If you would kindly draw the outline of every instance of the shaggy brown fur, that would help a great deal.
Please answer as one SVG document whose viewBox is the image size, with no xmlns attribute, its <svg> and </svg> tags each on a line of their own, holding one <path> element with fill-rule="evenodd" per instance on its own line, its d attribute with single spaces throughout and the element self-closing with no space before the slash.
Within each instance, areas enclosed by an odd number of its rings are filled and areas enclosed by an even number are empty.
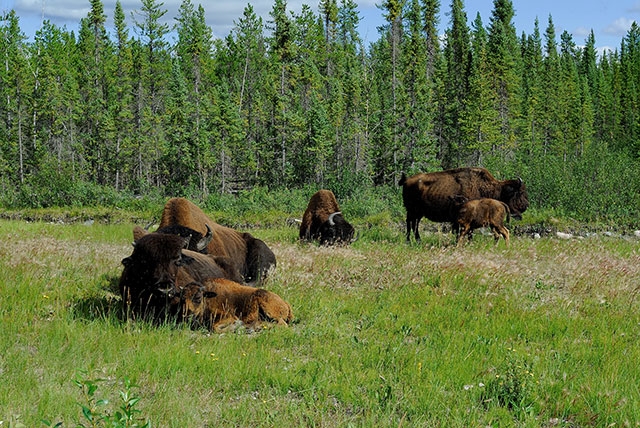
<svg viewBox="0 0 640 428">
<path fill-rule="evenodd" d="M 196 324 L 203 325 L 214 331 L 220 331 L 239 320 L 249 327 L 258 327 L 263 321 L 272 322 L 285 326 L 294 318 L 290 305 L 273 292 L 242 285 L 238 283 L 224 279 L 208 279 L 202 284 L 196 282 L 188 284 L 180 290 L 180 300 L 184 318 L 193 320 Z"/>
<path fill-rule="evenodd" d="M 210 218 L 197 206 L 185 198 L 171 198 L 164 206 L 159 228 L 178 225 L 193 229 L 205 236 L 207 232 L 206 225 L 210 227 L 213 235 L 207 247 L 207 251 L 209 255 L 227 257 L 235 264 L 237 269 L 243 276 L 245 282 L 253 282 L 260 283 L 267 275 L 269 270 L 276 266 L 276 259 L 274 254 L 264 242 L 247 233 L 241 233 L 235 230 L 218 224 Z"/>
<path fill-rule="evenodd" d="M 450 196 L 460 195 L 469 199 L 490 198 L 500 200 L 508 205 L 511 215 L 515 218 L 519 218 L 529 205 L 528 196 L 525 185 L 520 179 L 500 181 L 494 178 L 485 168 L 460 168 L 430 173 L 420 173 L 407 178 L 404 172 L 398 184 L 403 186 L 403 200 L 407 213 L 406 222 L 407 228 L 405 240 L 409 241 L 413 230 L 416 241 L 420 240 L 418 228 L 421 218 L 425 217 L 432 221 L 454 223 L 456 219 L 451 214 L 452 210 Z"/>
<path fill-rule="evenodd" d="M 340 212 L 340 208 L 333 192 L 329 190 L 318 190 L 311 198 L 303 216 L 300 227 L 299 234 L 300 239 L 309 241 L 314 240 L 318 240 L 322 244 L 330 245 L 336 243 L 350 243 L 354 237 L 354 229 L 344 218 Z"/>
<path fill-rule="evenodd" d="M 467 235 L 470 239 L 473 230 L 483 227 L 490 227 L 492 231 L 497 245 L 501 236 L 503 237 L 507 246 L 509 246 L 509 231 L 504 225 L 505 216 L 508 222 L 510 216 L 508 207 L 504 202 L 493 199 L 485 198 L 470 200 L 463 199 L 462 203 L 457 202 L 457 223 L 460 230 L 458 238 L 458 246 Z"/>
<path fill-rule="evenodd" d="M 144 316 L 148 315 L 155 317 L 162 313 L 172 312 L 172 306 L 178 302 L 167 300 L 166 290 L 195 281 L 202 281 L 208 278 L 214 278 L 223 277 L 235 280 L 241 280 L 241 276 L 230 261 L 224 257 L 213 257 L 185 249 L 190 239 L 175 235 L 156 233 L 149 233 L 138 226 L 134 230 L 134 248 L 132 254 L 121 261 L 124 266 L 119 283 L 119 288 L 125 308 L 132 316 Z"/>
</svg>

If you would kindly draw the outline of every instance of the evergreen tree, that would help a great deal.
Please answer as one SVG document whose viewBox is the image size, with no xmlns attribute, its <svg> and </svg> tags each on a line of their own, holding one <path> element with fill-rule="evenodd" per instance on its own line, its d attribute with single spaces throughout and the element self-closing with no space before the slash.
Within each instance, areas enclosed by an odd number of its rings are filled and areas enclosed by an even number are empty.
<svg viewBox="0 0 640 428">
<path fill-rule="evenodd" d="M 33 71 L 30 67 L 29 57 L 23 54 L 29 50 L 25 42 L 27 38 L 20 29 L 18 16 L 13 10 L 1 17 L 0 24 L 0 53 L 2 57 L 2 65 L 0 69 L 0 114 L 0 138 L 4 143 L 0 147 L 0 170 L 3 176 L 2 184 L 19 182 L 23 184 L 28 171 L 26 165 L 28 138 L 28 131 L 30 96 L 33 85 Z"/>
<path fill-rule="evenodd" d="M 521 104 L 521 111 L 520 116 L 522 120 L 519 134 L 521 135 L 522 143 L 522 148 L 526 150 L 527 154 L 534 155 L 542 146 L 542 140 L 541 123 L 543 119 L 546 106 L 543 102 L 544 94 L 543 65 L 542 41 L 539 29 L 539 22 L 537 17 L 534 24 L 534 33 L 526 37 L 523 34 L 521 46 L 523 63 L 522 71 Z"/>
<path fill-rule="evenodd" d="M 142 0 L 142 7 L 137 13 L 142 19 L 137 21 L 134 16 L 135 28 L 138 34 L 138 39 L 134 46 L 134 67 L 135 71 L 134 84 L 136 88 L 135 96 L 136 108 L 135 112 L 137 145 L 138 149 L 139 190 L 143 190 L 145 186 L 152 185 L 160 188 L 164 183 L 165 175 L 160 162 L 166 149 L 166 131 L 162 126 L 164 111 L 164 102 L 172 63 L 170 59 L 167 44 L 164 38 L 169 31 L 168 25 L 161 22 L 162 17 L 166 14 L 166 10 L 162 9 L 163 3 L 159 3 L 155 0 Z"/>
<path fill-rule="evenodd" d="M 444 61 L 445 61 L 441 102 L 442 106 L 442 127 L 439 156 L 444 169 L 465 165 L 468 150 L 468 144 L 462 131 L 463 114 L 469 95 L 469 86 L 471 55 L 469 29 L 467 25 L 467 17 L 462 0 L 452 0 L 451 7 L 451 26 L 446 35 L 447 42 L 444 48 Z"/>
<path fill-rule="evenodd" d="M 545 45 L 543 63 L 543 74 L 544 88 L 542 96 L 542 103 L 545 107 L 542 117 L 543 145 L 543 153 L 547 153 L 551 145 L 554 145 L 561 138 L 559 116 L 560 115 L 558 98 L 560 87 L 560 70 L 555 29 L 551 16 L 549 16 L 548 25 L 545 31 Z"/>
<path fill-rule="evenodd" d="M 366 123 L 368 99 L 367 94 L 367 86 L 371 81 L 365 70 L 366 58 L 363 46 L 363 42 L 358 33 L 358 27 L 360 20 L 357 11 L 357 6 L 353 0 L 342 0 L 338 12 L 336 51 L 336 74 L 341 84 L 342 97 L 342 110 L 335 129 L 337 138 L 341 143 L 336 149 L 335 175 L 338 182 L 345 182 L 348 174 L 358 175 L 368 167 L 368 160 L 366 156 L 366 148 L 368 144 Z"/>
<path fill-rule="evenodd" d="M 640 26 L 634 21 L 622 41 L 620 53 L 620 109 L 621 113 L 620 118 L 621 132 L 618 138 L 622 144 L 623 148 L 629 150 L 635 156 L 640 156 L 640 68 Z"/>
<path fill-rule="evenodd" d="M 77 122 L 83 149 L 81 153 L 82 158 L 87 162 L 87 171 L 91 180 L 103 185 L 113 183 L 114 178 L 110 167 L 114 161 L 112 157 L 116 150 L 113 145 L 115 138 L 115 124 L 108 113 L 109 93 L 113 88 L 112 81 L 113 74 L 109 67 L 113 67 L 112 58 L 112 46 L 105 27 L 106 17 L 103 11 L 103 6 L 101 0 L 91 0 L 91 9 L 87 17 L 82 20 L 78 40 L 78 54 L 80 59 L 79 82 L 79 88 L 84 114 Z"/>
<path fill-rule="evenodd" d="M 422 10 L 419 0 L 411 0 L 408 6 L 406 17 L 407 21 L 407 30 L 403 45 L 402 62 L 404 88 L 406 92 L 406 100 L 403 104 L 402 112 L 404 129 L 400 131 L 404 148 L 401 170 L 423 170 L 435 164 L 437 149 L 433 141 L 429 141 L 433 125 L 434 115 L 431 108 L 432 88 L 428 75 L 430 67 L 427 51 L 429 45 L 426 41 L 423 31 Z"/>
<path fill-rule="evenodd" d="M 211 102 L 217 101 L 207 89 L 215 86 L 216 82 L 211 79 L 213 66 L 211 56 L 213 46 L 211 30 L 206 24 L 204 10 L 200 5 L 196 10 L 190 0 L 184 0 L 180 7 L 175 28 L 178 38 L 175 48 L 176 56 L 172 79 L 172 88 L 178 93 L 172 94 L 171 110 L 178 108 L 179 112 L 167 110 L 167 115 L 173 118 L 173 124 L 184 130 L 180 133 L 172 132 L 168 137 L 169 150 L 165 155 L 167 168 L 171 168 L 176 176 L 175 182 L 191 187 L 197 178 L 197 186 L 201 194 L 205 196 L 208 194 L 208 177 L 214 163 L 213 153 L 219 153 L 224 142 L 212 139 L 211 120 Z M 174 155 L 176 147 L 181 147 L 179 156 Z M 175 70 L 176 65 L 180 70 Z"/>
<path fill-rule="evenodd" d="M 518 119 L 519 108 L 518 101 L 520 54 L 517 36 L 512 21 L 514 14 L 512 0 L 494 0 L 494 7 L 488 31 L 488 61 L 492 80 L 497 97 L 497 108 L 500 118 L 502 138 L 500 142 L 504 147 L 512 148 L 516 142 L 514 126 Z"/>
<path fill-rule="evenodd" d="M 115 129 L 115 154 L 114 167 L 115 175 L 114 186 L 117 191 L 123 188 L 134 175 L 134 154 L 133 141 L 134 127 L 133 114 L 134 110 L 133 99 L 134 90 L 132 82 L 132 70 L 133 66 L 132 49 L 132 43 L 129 37 L 121 2 L 117 0 L 114 13 L 115 41 L 115 66 L 114 75 L 116 84 L 112 93 L 113 97 L 110 101 L 110 110 L 113 122 L 118 124 Z"/>
<path fill-rule="evenodd" d="M 560 76 L 558 99 L 558 106 L 560 130 L 560 134 L 561 138 L 556 141 L 555 148 L 556 154 L 566 160 L 568 155 L 577 155 L 582 144 L 581 125 L 583 118 L 581 117 L 582 109 L 580 92 L 582 89 L 580 78 L 578 74 L 578 59 L 576 47 L 571 35 L 565 30 L 561 35 Z"/>
<path fill-rule="evenodd" d="M 273 96 L 270 128 L 272 133 L 273 149 L 273 158 L 274 164 L 271 168 L 267 167 L 267 171 L 271 171 L 269 180 L 283 185 L 293 178 L 294 171 L 288 158 L 289 142 L 292 138 L 291 129 L 297 121 L 293 111 L 289 108 L 293 105 L 291 89 L 289 82 L 295 51 L 294 38 L 291 21 L 287 15 L 287 5 L 286 0 L 275 0 L 270 16 L 272 17 L 271 59 L 273 77 L 277 83 L 276 90 Z"/>
<path fill-rule="evenodd" d="M 500 122 L 498 112 L 496 108 L 497 104 L 496 95 L 491 84 L 488 60 L 487 43 L 487 33 L 483 25 L 480 13 L 476 17 L 473 23 L 471 42 L 472 55 L 469 73 L 469 93 L 460 120 L 461 130 L 460 137 L 463 141 L 468 142 L 468 150 L 465 154 L 467 163 L 475 165 L 481 164 L 482 155 L 490 153 L 493 146 L 500 138 Z"/>
<path fill-rule="evenodd" d="M 87 177 L 79 173 L 85 169 L 83 164 L 76 164 L 77 154 L 84 152 L 79 131 L 81 127 L 79 118 L 84 117 L 85 103 L 81 103 L 77 71 L 78 58 L 75 39 L 72 34 L 66 32 L 46 21 L 36 34 L 34 47 L 37 54 L 34 58 L 39 73 L 38 80 L 39 84 L 33 95 L 34 102 L 38 107 L 38 114 L 34 116 L 35 133 L 39 142 L 38 162 L 51 164 L 60 175 L 69 170 L 77 172 L 73 179 L 94 179 L 98 177 Z M 88 122 L 96 117 L 87 115 Z M 105 159 L 96 159 L 96 163 L 102 163 Z"/>
<path fill-rule="evenodd" d="M 260 169 L 266 164 L 265 160 L 273 157 L 269 134 L 269 105 L 275 91 L 268 62 L 266 42 L 263 33 L 262 19 L 256 16 L 252 6 L 248 5 L 244 10 L 243 17 L 238 21 L 223 45 L 216 49 L 217 78 L 221 81 L 226 82 L 226 86 L 233 95 L 234 104 L 240 116 L 241 124 L 244 128 L 243 149 L 235 154 L 239 171 L 238 179 L 267 184 L 267 179 Z"/>
<path fill-rule="evenodd" d="M 426 77 L 430 80 L 434 78 L 440 54 L 440 47 L 438 31 L 438 26 L 439 20 L 438 16 L 440 8 L 440 0 L 422 0 L 422 9 L 423 17 L 422 17 L 426 54 L 426 63 L 427 67 L 426 71 L 427 75 Z"/>
</svg>

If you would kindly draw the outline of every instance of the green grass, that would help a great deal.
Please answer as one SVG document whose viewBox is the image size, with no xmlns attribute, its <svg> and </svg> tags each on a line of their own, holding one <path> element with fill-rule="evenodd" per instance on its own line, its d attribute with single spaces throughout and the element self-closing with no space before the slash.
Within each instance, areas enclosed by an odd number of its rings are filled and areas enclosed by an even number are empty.
<svg viewBox="0 0 640 428">
<path fill-rule="evenodd" d="M 42 419 L 72 427 L 82 422 L 83 396 L 74 379 L 100 379 L 96 396 L 110 399 L 103 412 L 114 412 L 129 379 L 142 417 L 161 427 L 249 426 L 384 427 L 413 426 L 437 427 L 500 426 L 638 426 L 640 411 L 639 333 L 640 243 L 637 239 L 597 237 L 565 241 L 547 237 L 536 239 L 513 235 L 510 249 L 479 233 L 471 244 L 457 249 L 451 235 L 423 232 L 423 244 L 405 244 L 403 229 L 384 216 L 354 221 L 362 232 L 358 241 L 349 248 L 322 248 L 298 243 L 296 226 L 251 230 L 270 244 L 278 259 L 278 267 L 266 286 L 292 304 L 295 320 L 289 328 L 276 327 L 250 334 L 243 332 L 216 334 L 174 325 L 157 326 L 121 320 L 116 285 L 121 269 L 120 260 L 131 253 L 131 224 L 53 224 L 0 220 L 0 318 L 0 417 L 2 426 L 43 426 Z"/>
</svg>

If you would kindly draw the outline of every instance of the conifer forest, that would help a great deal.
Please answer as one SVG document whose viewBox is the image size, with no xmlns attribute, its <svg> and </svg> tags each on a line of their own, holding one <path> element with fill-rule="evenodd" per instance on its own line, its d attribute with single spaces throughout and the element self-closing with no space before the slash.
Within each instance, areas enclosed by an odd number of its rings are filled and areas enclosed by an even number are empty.
<svg viewBox="0 0 640 428">
<path fill-rule="evenodd" d="M 532 34 L 520 33 L 513 24 L 514 8 L 511 0 L 494 0 L 491 16 L 467 17 L 463 0 L 382 0 L 379 9 L 385 20 L 375 41 L 366 46 L 359 32 L 359 12 L 354 0 L 319 0 L 295 13 L 288 9 L 286 0 L 274 0 L 268 19 L 262 20 L 248 3 L 229 35 L 217 40 L 205 22 L 203 6 L 184 0 L 172 25 L 167 24 L 162 1 L 140 0 L 139 9 L 127 16 L 117 1 L 110 31 L 101 0 L 90 0 L 90 11 L 74 32 L 45 21 L 35 35 L 25 35 L 13 10 L 0 15 L 0 181 L 6 199 L 30 201 L 24 190 L 61 183 L 78 183 L 135 195 L 155 192 L 163 195 L 231 193 L 260 186 L 275 189 L 340 186 L 346 192 L 359 186 L 395 186 L 400 174 L 470 165 L 486 166 L 500 178 L 523 177 L 535 205 L 605 216 L 636 216 L 640 202 L 640 27 L 634 22 L 617 49 L 599 53 L 593 32 L 584 40 L 575 40 L 567 31 L 557 34 L 551 14 L 536 21 Z M 447 27 L 443 35 L 437 29 L 443 19 Z"/>
</svg>

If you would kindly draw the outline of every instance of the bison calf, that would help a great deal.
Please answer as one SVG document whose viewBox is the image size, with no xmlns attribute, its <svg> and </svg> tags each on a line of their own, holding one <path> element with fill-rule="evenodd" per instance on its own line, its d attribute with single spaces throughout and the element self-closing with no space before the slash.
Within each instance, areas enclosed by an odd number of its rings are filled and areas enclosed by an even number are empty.
<svg viewBox="0 0 640 428">
<path fill-rule="evenodd" d="M 485 198 L 471 200 L 459 195 L 452 197 L 452 207 L 456 220 L 455 224 L 459 231 L 457 243 L 460 244 L 465 236 L 471 237 L 473 230 L 483 227 L 490 227 L 494 236 L 497 245 L 501 235 L 504 238 L 506 246 L 509 246 L 509 231 L 504 225 L 505 218 L 509 221 L 510 217 L 509 208 L 505 203 L 495 199 Z"/>
<path fill-rule="evenodd" d="M 286 325 L 294 318 L 289 304 L 276 294 L 266 290 L 243 285 L 223 278 L 208 279 L 202 283 L 193 282 L 180 289 L 180 299 L 183 317 L 189 319 L 214 331 L 220 331 L 239 320 L 249 327 L 258 327 L 262 321 L 275 322 L 280 325 Z"/>
</svg>

